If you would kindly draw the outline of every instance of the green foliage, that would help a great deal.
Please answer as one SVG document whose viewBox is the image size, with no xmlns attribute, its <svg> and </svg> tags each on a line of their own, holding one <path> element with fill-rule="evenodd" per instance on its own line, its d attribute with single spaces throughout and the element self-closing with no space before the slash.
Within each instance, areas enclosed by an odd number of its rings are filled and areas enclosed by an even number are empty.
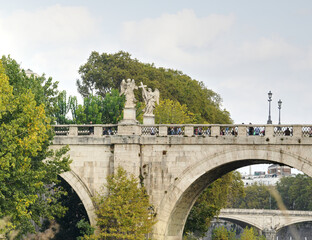
<svg viewBox="0 0 312 240">
<path fill-rule="evenodd" d="M 208 186 L 199 197 L 192 208 L 187 220 L 184 231 L 185 233 L 192 232 L 199 236 L 204 235 L 207 231 L 211 222 L 212 218 L 218 215 L 221 209 L 228 205 L 228 196 L 232 196 L 229 198 L 235 198 L 244 194 L 244 190 L 243 183 L 240 176 L 239 172 L 231 172 L 218 179 Z"/>
<path fill-rule="evenodd" d="M 230 123 L 231 121 L 229 114 L 226 110 L 221 110 L 221 104 L 222 100 L 220 96 L 211 90 L 206 88 L 203 83 L 195 80 L 179 71 L 170 69 L 161 68 L 157 68 L 152 64 L 145 64 L 140 62 L 136 59 L 132 59 L 130 54 L 121 51 L 115 54 L 112 54 L 92 52 L 87 62 L 79 68 L 79 72 L 82 79 L 77 81 L 78 91 L 84 97 L 95 94 L 103 97 L 113 89 L 118 89 L 122 80 L 130 78 L 135 80 L 137 86 L 141 82 L 153 89 L 158 88 L 161 94 L 161 99 L 168 99 L 179 102 L 182 105 L 186 105 L 195 115 L 200 116 L 199 122 L 216 123 Z M 142 96 L 136 90 L 136 99 L 143 101 Z"/>
<path fill-rule="evenodd" d="M 277 183 L 276 187 L 255 184 L 247 187 L 245 189 L 246 196 L 231 200 L 228 207 L 238 208 L 257 209 L 278 209 L 277 201 L 276 200 L 271 192 L 275 187 L 279 194 L 285 207 L 290 210 L 301 210 L 312 211 L 312 179 L 306 175 L 298 174 L 294 177 L 290 176 L 281 178 L 280 182 Z"/>
<path fill-rule="evenodd" d="M 234 240 L 236 239 L 235 234 L 236 236 L 235 232 L 229 231 L 223 226 L 219 227 L 218 227 L 213 230 L 212 236 L 212 240 Z"/>
<path fill-rule="evenodd" d="M 58 82 L 53 82 L 51 77 L 46 79 L 44 75 L 37 77 L 33 76 L 27 77 L 24 70 L 20 68 L 19 64 L 13 59 L 9 56 L 2 56 L 1 60 L 3 65 L 5 69 L 5 74 L 8 76 L 10 85 L 13 86 L 13 94 L 17 96 L 17 95 L 25 93 L 26 91 L 30 89 L 34 96 L 34 99 L 37 105 L 43 104 L 45 110 L 45 114 L 49 117 L 54 116 L 57 110 L 57 99 L 58 89 L 57 91 Z"/>
<path fill-rule="evenodd" d="M 63 157 L 68 150 L 68 146 L 55 152 L 48 149 L 52 135 L 51 134 L 50 119 L 46 113 L 46 109 L 52 115 L 53 110 L 51 105 L 51 109 L 43 104 L 48 99 L 42 99 L 32 93 L 33 88 L 27 89 L 27 82 L 34 83 L 34 92 L 39 94 L 48 89 L 44 84 L 41 90 L 35 78 L 27 79 L 14 60 L 9 59 L 5 59 L 6 71 L 10 73 L 9 78 L 5 73 L 5 71 L 0 60 L 0 170 L 0 217 L 8 216 L 13 227 L 19 230 L 19 236 L 25 233 L 34 231 L 34 227 L 30 220 L 33 220 L 36 224 L 40 225 L 40 218 L 44 217 L 52 219 L 55 216 L 63 215 L 66 209 L 56 200 L 65 192 L 60 188 L 55 188 L 54 183 L 58 183 L 57 175 L 69 170 L 69 157 Z M 13 83 L 14 89 L 9 83 Z M 51 100 L 54 95 L 51 93 Z M 36 102 L 37 99 L 42 102 Z"/>
<path fill-rule="evenodd" d="M 214 229 L 212 233 L 212 240 L 233 240 L 237 239 L 236 237 L 236 233 L 231 230 L 230 231 L 228 230 L 223 226 L 222 226 Z M 250 228 L 246 227 L 243 232 L 240 238 L 238 239 L 243 240 L 264 240 L 267 239 L 263 236 L 259 236 L 256 230 L 253 229 L 255 228 Z"/>
<path fill-rule="evenodd" d="M 278 191 L 281 196 L 282 200 L 288 210 L 302 210 L 311 211 L 312 209 L 312 178 L 306 175 L 301 174 L 297 174 L 296 177 L 286 177 L 282 178 L 280 182 L 278 183 L 276 187 Z"/>
<path fill-rule="evenodd" d="M 228 207 L 237 208 L 258 209 L 277 209 L 277 205 L 275 200 L 272 196 L 270 192 L 271 187 L 263 185 L 254 184 L 249 186 L 245 187 L 245 196 L 234 199 L 231 200 L 228 206 Z"/>
<path fill-rule="evenodd" d="M 188 111 L 188 109 L 186 105 L 181 105 L 179 102 L 170 100 L 171 99 L 167 99 L 165 100 L 160 102 L 160 104 L 156 106 L 155 111 L 154 109 L 155 118 L 155 122 L 159 124 L 186 124 L 195 123 L 197 122 L 196 118 L 194 114 Z"/>
<path fill-rule="evenodd" d="M 112 123 L 114 124 L 121 120 L 123 108 L 124 108 L 125 101 L 125 97 L 123 96 L 119 96 L 119 91 L 114 89 L 112 89 L 110 93 L 106 94 L 102 104 L 102 113 L 103 111 L 102 118 L 102 122 L 105 123 Z"/>
<path fill-rule="evenodd" d="M 250 228 L 246 227 L 243 232 L 240 239 L 243 240 L 263 240 L 267 239 L 263 236 L 258 236 L 258 234 L 256 230 L 253 229 L 255 228 Z"/>
<path fill-rule="evenodd" d="M 81 236 L 89 236 L 93 234 L 95 229 L 92 227 L 91 226 L 88 221 L 84 220 L 86 219 L 81 219 L 76 225 L 79 230 Z M 81 240 L 84 238 L 82 237 L 77 237 L 77 240 Z"/>
<path fill-rule="evenodd" d="M 111 92 L 106 94 L 105 97 L 89 95 L 89 96 L 84 98 L 84 104 L 77 106 L 75 97 L 73 98 L 70 104 L 72 112 L 73 117 L 74 117 L 73 121 L 78 124 L 86 124 L 91 122 L 94 124 L 107 124 L 111 123 L 114 124 L 121 120 L 122 112 L 124 106 L 125 100 L 123 96 L 119 96 L 119 91 L 113 89 Z"/>
<path fill-rule="evenodd" d="M 67 115 L 72 107 L 73 110 L 74 108 L 74 101 L 77 100 L 71 97 L 70 97 L 68 101 L 67 100 L 67 94 L 65 90 L 61 92 L 60 92 L 57 98 L 57 106 L 58 110 L 55 113 L 56 124 L 69 124 L 74 122 L 68 118 Z"/>
<path fill-rule="evenodd" d="M 77 124 L 89 123 L 91 122 L 95 124 L 99 124 L 102 123 L 101 120 L 102 119 L 101 104 L 102 100 L 101 97 L 89 95 L 91 96 L 84 98 L 84 102 L 83 106 L 79 105 L 78 106 L 76 114 L 77 118 L 76 120 Z"/>
<path fill-rule="evenodd" d="M 124 239 L 135 240 L 146 239 L 146 235 L 152 231 L 152 227 L 155 222 L 152 207 L 149 203 L 149 198 L 144 187 L 139 187 L 138 178 L 132 175 L 128 176 L 126 171 L 119 166 L 115 174 L 107 178 L 107 183 L 105 187 L 108 194 L 98 195 L 94 198 L 95 203 L 97 207 L 96 211 L 97 217 L 97 225 L 100 229 L 100 233 L 86 238 L 87 239 Z"/>
</svg>

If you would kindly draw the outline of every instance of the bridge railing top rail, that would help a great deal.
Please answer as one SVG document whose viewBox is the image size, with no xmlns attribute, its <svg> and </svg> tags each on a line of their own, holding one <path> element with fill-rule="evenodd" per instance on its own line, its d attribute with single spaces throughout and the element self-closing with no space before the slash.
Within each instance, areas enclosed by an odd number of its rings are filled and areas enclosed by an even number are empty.
<svg viewBox="0 0 312 240">
<path fill-rule="evenodd" d="M 226 209 L 221 209 L 221 213 L 226 214 L 256 214 L 254 213 L 261 214 L 275 214 L 282 215 L 307 215 L 312 216 L 312 211 L 296 210 L 281 210 L 263 209 L 239 209 L 235 208 L 231 209 L 232 208 L 228 208 Z"/>
<path fill-rule="evenodd" d="M 290 124 L 275 125 L 271 124 L 196 124 L 165 124 L 143 125 L 128 125 L 131 127 L 135 126 L 140 129 L 136 135 L 167 136 L 205 136 L 209 137 L 222 136 L 233 136 L 256 137 L 271 136 L 276 137 L 283 136 L 290 137 L 294 136 L 299 137 L 312 137 L 312 125 Z M 53 125 L 56 136 L 79 136 L 94 135 L 98 136 L 113 135 L 120 135 L 118 130 L 119 126 L 128 126 L 124 124 L 85 124 L 81 125 L 77 124 L 69 124 L 65 125 Z"/>
</svg>

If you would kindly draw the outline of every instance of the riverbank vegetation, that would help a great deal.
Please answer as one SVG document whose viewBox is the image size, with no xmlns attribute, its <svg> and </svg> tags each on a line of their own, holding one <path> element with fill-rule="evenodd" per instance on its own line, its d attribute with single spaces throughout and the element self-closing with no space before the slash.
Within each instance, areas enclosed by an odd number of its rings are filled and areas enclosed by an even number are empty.
<svg viewBox="0 0 312 240">
<path fill-rule="evenodd" d="M 275 192 L 279 195 L 284 208 L 288 210 L 299 210 L 312 211 L 312 180 L 309 176 L 302 174 L 298 174 L 295 176 L 287 176 L 280 179 L 276 186 L 268 186 L 256 184 L 245 187 L 245 196 L 238 196 L 238 198 L 234 199 L 229 203 L 228 207 L 234 208 L 257 209 L 271 209 L 278 210 L 279 208 L 278 203 L 275 198 Z"/>
<path fill-rule="evenodd" d="M 58 200 L 62 195 L 66 194 L 62 188 L 55 188 L 55 184 L 59 182 L 58 175 L 69 170 L 70 159 L 66 154 L 69 147 L 65 147 L 57 151 L 53 151 L 49 149 L 53 137 L 53 133 L 50 124 L 55 110 L 54 107 L 57 84 L 52 82 L 52 79 L 47 79 L 43 76 L 36 78 L 32 76 L 28 78 L 25 73 L 14 60 L 9 57 L 2 57 L 0 64 L 0 184 L 0 218 L 6 218 L 6 226 L 2 228 L 2 233 L 7 234 L 14 232 L 15 239 L 18 239 L 27 233 L 35 232 L 35 226 L 41 226 L 41 219 L 52 219 L 56 216 L 61 216 L 65 213 L 66 209 Z"/>
</svg>

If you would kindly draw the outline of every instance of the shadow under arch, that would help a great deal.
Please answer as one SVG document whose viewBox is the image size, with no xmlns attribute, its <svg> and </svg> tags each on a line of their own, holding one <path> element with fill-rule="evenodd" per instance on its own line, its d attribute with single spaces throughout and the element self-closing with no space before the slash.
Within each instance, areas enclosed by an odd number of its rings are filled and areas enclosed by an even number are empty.
<svg viewBox="0 0 312 240">
<path fill-rule="evenodd" d="M 262 149 L 256 149 L 252 148 L 244 149 L 241 148 L 208 156 L 204 156 L 192 165 L 185 169 L 175 182 L 171 185 L 159 206 L 158 213 L 158 225 L 156 229 L 157 235 L 160 239 L 182 239 L 183 230 L 188 215 L 193 205 L 200 194 L 209 184 L 223 175 L 229 172 L 242 167 L 254 164 L 269 163 L 276 163 L 290 166 L 302 171 L 307 175 L 312 176 L 312 167 L 311 162 L 291 152 L 282 151 L 278 148 Z"/>
<path fill-rule="evenodd" d="M 238 225 L 244 229 L 244 228 L 249 227 L 249 228 L 251 227 L 255 228 L 258 232 L 261 231 L 262 231 L 261 226 L 260 226 L 256 224 L 252 224 L 240 219 L 234 218 L 218 217 L 218 219 L 220 219 L 224 220 L 228 222 L 234 223 L 234 224 Z"/>
<path fill-rule="evenodd" d="M 74 190 L 80 199 L 87 213 L 91 226 L 95 226 L 96 225 L 96 221 L 95 220 L 96 216 L 94 212 L 95 209 L 92 200 L 92 195 L 89 189 L 88 188 L 80 178 L 71 170 L 71 171 L 66 172 L 61 174 L 60 177 L 62 177 Z"/>
</svg>

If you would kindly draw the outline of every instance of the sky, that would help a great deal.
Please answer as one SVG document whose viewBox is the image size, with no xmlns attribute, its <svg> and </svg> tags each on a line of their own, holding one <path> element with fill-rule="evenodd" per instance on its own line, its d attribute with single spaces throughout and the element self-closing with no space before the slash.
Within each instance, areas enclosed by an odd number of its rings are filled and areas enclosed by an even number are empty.
<svg viewBox="0 0 312 240">
<path fill-rule="evenodd" d="M 206 86 L 219 94 L 223 100 L 222 108 L 228 110 L 235 123 L 244 123 L 265 124 L 268 119 L 269 106 L 267 94 L 270 90 L 273 94 L 271 109 L 273 125 L 278 123 L 278 100 L 282 99 L 281 124 L 310 124 L 312 117 L 312 103 L 311 99 L 312 81 L 312 0 L 264 0 L 260 1 L 240 0 L 165 0 L 152 1 L 148 0 L 118 0 L 110 1 L 102 0 L 94 1 L 70 0 L 64 1 L 48 0 L 8 1 L 0 0 L 0 55 L 9 55 L 20 63 L 22 68 L 29 69 L 58 81 L 60 90 L 66 90 L 69 95 L 78 95 L 76 81 L 79 77 L 78 70 L 87 60 L 92 51 L 103 53 L 115 53 L 122 50 L 130 53 L 133 58 L 145 63 L 154 63 L 155 66 L 179 70 L 196 80 L 204 82 Z"/>
</svg>

